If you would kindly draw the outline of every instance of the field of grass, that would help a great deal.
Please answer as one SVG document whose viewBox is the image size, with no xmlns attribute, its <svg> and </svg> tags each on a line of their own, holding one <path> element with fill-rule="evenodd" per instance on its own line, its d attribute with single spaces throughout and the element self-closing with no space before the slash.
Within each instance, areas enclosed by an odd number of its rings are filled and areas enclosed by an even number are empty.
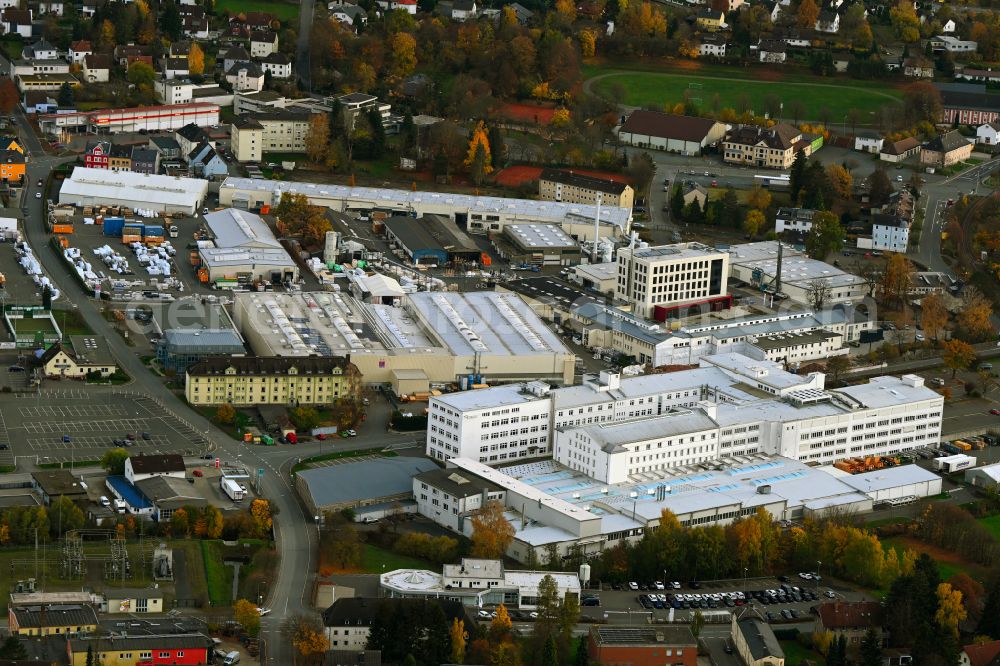
<svg viewBox="0 0 1000 666">
<path fill-rule="evenodd" d="M 53 315 L 65 335 L 92 335 L 93 331 L 90 328 L 83 320 L 78 310 L 55 310 Z"/>
<path fill-rule="evenodd" d="M 870 528 L 876 528 L 882 526 L 888 525 L 905 524 L 910 522 L 910 518 L 902 516 L 898 516 L 894 517 L 884 518 L 865 522 L 865 527 Z"/>
<path fill-rule="evenodd" d="M 365 573 L 380 574 L 384 571 L 407 568 L 412 569 L 433 569 L 435 566 L 426 561 L 394 553 L 372 544 L 364 544 L 361 567 Z"/>
<path fill-rule="evenodd" d="M 796 666 L 807 660 L 819 666 L 824 666 L 826 662 L 824 657 L 814 650 L 808 649 L 796 640 L 781 640 L 779 642 L 785 655 L 785 663 Z"/>
<path fill-rule="evenodd" d="M 992 534 L 994 538 L 1000 541 L 1000 515 L 995 515 L 985 518 L 979 519 L 979 522 Z"/>
<path fill-rule="evenodd" d="M 653 105 L 662 108 L 667 101 L 673 104 L 684 101 L 684 93 L 689 90 L 692 98 L 700 99 L 700 106 L 708 108 L 717 93 L 722 107 L 738 108 L 741 97 L 747 94 L 756 113 L 763 113 L 765 96 L 774 95 L 783 103 L 786 113 L 792 100 L 800 100 L 806 112 L 800 120 L 820 118 L 823 109 L 827 109 L 833 121 L 843 123 L 845 114 L 853 107 L 866 114 L 873 113 L 886 104 L 900 100 L 900 95 L 894 90 L 886 88 L 876 89 L 859 86 L 854 82 L 836 83 L 806 82 L 770 82 L 697 74 L 686 74 L 659 72 L 622 72 L 609 74 L 594 82 L 593 89 L 598 94 L 609 95 L 614 85 L 621 85 L 624 91 L 623 104 L 642 107 Z"/>
<path fill-rule="evenodd" d="M 213 606 L 224 606 L 232 603 L 232 576 L 233 570 L 225 565 L 222 558 L 222 546 L 221 542 L 202 540 L 201 545 L 201 553 L 203 561 L 207 588 L 207 596 Z"/>
<path fill-rule="evenodd" d="M 299 6 L 280 2 L 274 2 L 266 0 L 218 0 L 215 4 L 215 10 L 219 15 L 226 10 L 232 15 L 249 12 L 264 12 L 273 14 L 281 21 L 286 22 L 298 16 L 299 12 Z"/>
</svg>

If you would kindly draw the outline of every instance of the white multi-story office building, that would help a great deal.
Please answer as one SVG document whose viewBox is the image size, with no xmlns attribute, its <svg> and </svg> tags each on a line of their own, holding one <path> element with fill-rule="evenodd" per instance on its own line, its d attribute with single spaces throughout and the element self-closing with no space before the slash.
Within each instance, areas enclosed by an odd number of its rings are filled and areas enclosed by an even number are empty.
<svg viewBox="0 0 1000 666">
<path fill-rule="evenodd" d="M 729 273 L 729 254 L 698 243 L 684 243 L 656 247 L 622 248 L 617 251 L 618 275 L 616 287 L 616 298 L 630 303 L 636 315 L 661 321 L 684 314 L 683 306 L 697 306 L 711 309 L 714 304 L 724 302 L 728 306 L 727 286 Z"/>
<path fill-rule="evenodd" d="M 759 400 L 761 395 L 783 395 L 791 391 L 824 387 L 824 377 L 820 372 L 802 376 L 786 372 L 777 364 L 731 354 L 701 359 L 704 367 L 685 372 L 647 375 L 622 379 L 620 375 L 604 372 L 597 376 L 588 376 L 581 385 L 551 390 L 545 383 L 533 382 L 434 396 L 429 403 L 427 443 L 427 455 L 441 461 L 462 456 L 489 465 L 552 455 L 552 431 L 556 428 L 614 422 L 661 415 L 676 407 L 690 407 L 705 399 L 744 403 Z"/>
<path fill-rule="evenodd" d="M 795 390 L 784 397 L 744 404 L 702 401 L 688 409 L 678 409 L 655 418 L 555 429 L 553 457 L 557 462 L 605 483 L 622 483 L 637 476 L 729 457 L 761 453 L 820 463 L 830 463 L 848 457 L 895 454 L 905 450 L 936 444 L 939 440 L 943 397 L 924 386 L 924 379 L 913 374 L 900 377 L 877 377 L 867 384 L 828 391 L 817 389 Z"/>
</svg>

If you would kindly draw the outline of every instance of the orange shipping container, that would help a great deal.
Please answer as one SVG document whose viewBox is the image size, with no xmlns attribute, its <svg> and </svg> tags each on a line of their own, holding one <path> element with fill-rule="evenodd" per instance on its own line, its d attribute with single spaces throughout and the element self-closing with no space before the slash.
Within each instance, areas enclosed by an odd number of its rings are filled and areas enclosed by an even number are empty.
<svg viewBox="0 0 1000 666">
<path fill-rule="evenodd" d="M 63 248 L 67 248 L 69 245 L 69 240 L 65 237 L 60 235 L 57 239 L 59 246 Z"/>
<path fill-rule="evenodd" d="M 492 262 L 491 258 L 488 254 L 484 252 L 485 253 L 481 253 L 481 264 L 484 266 L 491 266 Z"/>
<path fill-rule="evenodd" d="M 122 242 L 125 244 L 130 244 L 134 242 L 142 242 L 142 237 L 138 235 L 122 235 Z"/>
<path fill-rule="evenodd" d="M 53 224 L 53 233 L 62 234 L 73 234 L 73 224 Z"/>
</svg>

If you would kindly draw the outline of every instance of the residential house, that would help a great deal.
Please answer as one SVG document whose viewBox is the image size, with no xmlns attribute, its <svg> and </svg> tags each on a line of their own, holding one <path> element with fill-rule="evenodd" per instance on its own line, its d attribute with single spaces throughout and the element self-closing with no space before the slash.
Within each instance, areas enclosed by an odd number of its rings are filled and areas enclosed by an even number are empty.
<svg viewBox="0 0 1000 666">
<path fill-rule="evenodd" d="M 770 625 L 754 616 L 745 617 L 738 619 L 737 614 L 732 614 L 730 641 L 744 666 L 785 666 L 785 655 Z"/>
<path fill-rule="evenodd" d="M 82 65 L 84 57 L 93 53 L 93 50 L 90 42 L 86 40 L 80 40 L 72 43 L 68 52 L 67 59 L 70 63 Z"/>
<path fill-rule="evenodd" d="M 196 146 L 186 158 L 191 174 L 197 177 L 209 179 L 215 177 L 228 175 L 228 166 L 212 145 L 205 142 Z"/>
<path fill-rule="evenodd" d="M 148 148 L 156 152 L 159 158 L 158 161 L 178 159 L 181 154 L 180 146 L 175 138 L 159 136 L 150 137 L 149 141 Z"/>
<path fill-rule="evenodd" d="M 111 146 L 110 142 L 101 140 L 92 140 L 87 143 L 84 155 L 85 167 L 90 168 L 107 169 L 111 150 Z"/>
<path fill-rule="evenodd" d="M 182 479 L 186 478 L 186 467 L 182 456 L 178 454 L 155 454 L 153 455 L 130 455 L 126 460 L 124 468 L 124 475 L 127 481 L 133 485 L 140 481 L 151 478 L 164 476 Z"/>
<path fill-rule="evenodd" d="M 824 10 L 819 13 L 814 29 L 818 32 L 834 34 L 839 33 L 840 23 L 840 14 L 835 11 L 828 10 Z"/>
<path fill-rule="evenodd" d="M 890 252 L 906 253 L 909 245 L 909 222 L 900 216 L 883 213 L 877 213 L 872 216 L 872 249 Z"/>
<path fill-rule="evenodd" d="M 994 146 L 1000 144 L 1000 122 L 994 120 L 994 122 L 983 124 L 977 128 L 976 143 L 978 144 Z"/>
<path fill-rule="evenodd" d="M 725 135 L 727 128 L 725 124 L 711 119 L 671 114 L 656 111 L 636 110 L 631 113 L 618 131 L 619 139 L 622 143 L 636 147 L 662 150 L 690 156 L 700 155 L 705 148 L 717 144 Z"/>
<path fill-rule="evenodd" d="M 758 54 L 760 62 L 771 63 L 784 63 L 786 59 L 786 45 L 784 41 L 778 40 L 761 39 L 757 47 Z"/>
<path fill-rule="evenodd" d="M 230 146 L 236 159 L 242 162 L 261 162 L 263 152 L 305 153 L 306 149 L 306 138 L 308 137 L 311 114 L 283 109 L 276 109 L 272 111 L 243 115 L 236 118 L 231 125 L 231 137 Z"/>
<path fill-rule="evenodd" d="M 31 60 L 19 59 L 12 63 L 11 74 L 13 77 L 38 75 L 45 74 L 54 74 L 69 75 L 70 64 L 62 60 L 41 60 L 33 59 Z"/>
<path fill-rule="evenodd" d="M 211 639 L 202 634 L 167 634 L 163 635 L 129 634 L 123 633 L 112 636 L 91 636 L 67 639 L 68 666 L 86 666 L 89 657 L 95 663 L 117 666 L 136 666 L 152 664 L 196 665 L 213 663 L 215 647 Z"/>
<path fill-rule="evenodd" d="M 941 135 L 937 136 L 922 147 L 920 153 L 920 163 L 924 165 L 945 167 L 967 160 L 971 154 L 973 146 L 959 131 L 953 130 Z"/>
<path fill-rule="evenodd" d="M 64 604 L 45 607 L 36 605 L 26 606 L 10 606 L 8 610 L 8 621 L 10 634 L 25 637 L 40 637 L 60 635 L 75 635 L 85 632 L 97 631 L 98 623 L 96 612 L 92 606 L 87 604 Z"/>
<path fill-rule="evenodd" d="M 112 64 L 112 58 L 107 54 L 91 54 L 84 57 L 82 71 L 83 79 L 89 83 L 103 83 L 109 81 Z"/>
<path fill-rule="evenodd" d="M 503 8 L 512 10 L 518 23 L 521 25 L 527 25 L 534 15 L 534 12 L 517 2 L 505 4 Z"/>
<path fill-rule="evenodd" d="M 726 36 L 719 34 L 706 34 L 701 37 L 701 42 L 699 46 L 699 57 L 706 57 L 711 56 L 719 58 L 725 58 L 727 41 Z"/>
<path fill-rule="evenodd" d="M 55 60 L 58 56 L 58 52 L 55 46 L 43 39 L 31 45 L 23 47 L 22 52 L 22 57 L 26 59 L 45 60 Z"/>
<path fill-rule="evenodd" d="M 258 59 L 263 58 L 278 51 L 278 36 L 276 32 L 272 30 L 255 30 L 251 33 L 250 40 L 250 56 Z"/>
<path fill-rule="evenodd" d="M 693 202 L 697 202 L 700 208 L 704 211 L 708 198 L 708 192 L 704 187 L 691 181 L 685 188 L 682 194 L 683 204 L 686 206 Z"/>
<path fill-rule="evenodd" d="M 61 17 L 65 14 L 65 3 L 60 0 L 40 0 L 37 4 L 38 15 L 49 15 Z"/>
<path fill-rule="evenodd" d="M 696 28 L 709 32 L 716 32 L 722 29 L 725 24 L 725 13 L 720 10 L 714 10 L 708 6 L 698 11 L 696 15 Z"/>
<path fill-rule="evenodd" d="M 812 226 L 812 221 L 816 211 L 812 209 L 791 207 L 783 207 L 778 209 L 775 220 L 775 232 L 780 234 L 786 231 L 790 231 L 800 233 L 805 233 L 811 230 Z"/>
<path fill-rule="evenodd" d="M 456 620 L 463 622 L 467 626 L 472 626 L 476 621 L 471 608 L 464 605 L 459 601 L 448 599 L 418 599 L 393 597 L 377 598 L 355 597 L 343 597 L 338 599 L 322 613 L 326 634 L 330 647 L 336 650 L 351 649 L 361 650 L 366 647 L 371 626 L 379 615 L 379 611 L 384 609 L 390 612 L 407 610 L 416 616 L 427 613 L 431 607 L 438 606 L 443 612 L 449 627 Z"/>
<path fill-rule="evenodd" d="M 833 56 L 833 60 L 834 70 L 838 73 L 845 73 L 854 61 L 854 56 L 850 53 L 838 53 Z"/>
<path fill-rule="evenodd" d="M 289 57 L 282 53 L 275 52 L 260 60 L 259 64 L 265 74 L 270 74 L 273 78 L 282 79 L 287 79 L 292 77 L 292 63 Z"/>
<path fill-rule="evenodd" d="M 159 173 L 159 164 L 160 154 L 155 150 L 147 148 L 133 147 L 131 154 L 131 170 L 136 173 L 155 174 Z"/>
<path fill-rule="evenodd" d="M 973 644 L 964 646 L 959 656 L 959 666 L 990 666 L 997 663 L 1000 653 L 1000 639 L 979 644 Z"/>
<path fill-rule="evenodd" d="M 382 9 L 386 11 L 401 10 L 413 15 L 415 15 L 417 11 L 417 0 L 377 0 L 376 4 Z"/>
<path fill-rule="evenodd" d="M 817 631 L 830 631 L 836 639 L 843 635 L 847 641 L 849 647 L 859 645 L 868 631 L 872 628 L 881 635 L 884 612 L 881 602 L 847 602 L 837 601 L 819 604 L 815 609 L 816 619 L 815 623 Z"/>
<path fill-rule="evenodd" d="M 22 106 L 27 114 L 50 113 L 56 110 L 58 107 L 56 96 L 46 91 L 26 91 L 22 97 Z"/>
<path fill-rule="evenodd" d="M 929 43 L 933 54 L 939 54 L 943 52 L 956 53 L 972 53 L 976 51 L 978 47 L 978 43 L 970 40 L 961 40 L 949 35 L 940 35 L 930 39 Z"/>
<path fill-rule="evenodd" d="M 14 7 L 7 7 L 0 16 L 0 20 L 3 24 L 5 34 L 15 34 L 25 39 L 31 38 L 32 34 L 32 11 L 29 9 L 21 9 Z"/>
<path fill-rule="evenodd" d="M 330 3 L 330 17 L 340 23 L 354 27 L 356 32 L 358 26 L 365 24 L 368 18 L 367 14 L 363 8 L 357 5 Z"/>
<path fill-rule="evenodd" d="M 539 177 L 539 197 L 543 200 L 595 205 L 600 201 L 603 205 L 627 208 L 632 208 L 634 197 L 634 191 L 628 184 L 611 179 L 592 176 L 562 169 L 548 168 L 542 171 Z"/>
<path fill-rule="evenodd" d="M 118 65 L 126 69 L 134 62 L 138 61 L 148 63 L 151 67 L 154 65 L 152 56 L 151 56 L 147 47 L 134 44 L 117 45 L 114 50 L 114 58 Z"/>
<path fill-rule="evenodd" d="M 984 69 L 979 69 L 968 67 L 956 67 L 955 72 L 955 78 L 959 80 L 966 81 L 985 82 L 1000 83 L 1000 70 Z"/>
<path fill-rule="evenodd" d="M 190 74 L 189 65 L 189 61 L 187 57 L 168 57 L 163 58 L 162 67 L 163 77 L 168 79 L 183 78 L 187 78 Z"/>
<path fill-rule="evenodd" d="M 112 144 L 108 161 L 108 169 L 112 171 L 132 171 L 131 155 L 132 151 L 130 146 L 122 144 Z"/>
<path fill-rule="evenodd" d="M 231 67 L 238 63 L 251 61 L 250 55 L 243 46 L 237 45 L 226 50 L 222 57 L 222 67 L 224 72 L 228 72 Z"/>
<path fill-rule="evenodd" d="M 723 158 L 724 162 L 764 168 L 783 169 L 790 168 L 798 151 L 804 151 L 807 157 L 812 153 L 812 144 L 802 137 L 801 131 L 791 125 L 780 123 L 770 128 L 747 125 L 738 127 L 727 134 L 723 142 Z"/>
<path fill-rule="evenodd" d="M 245 39 L 249 38 L 252 31 L 266 29 L 275 29 L 281 24 L 274 15 L 268 13 L 258 12 L 245 12 L 239 15 L 231 17 L 229 21 L 228 32 L 229 36 L 232 37 Z"/>
<path fill-rule="evenodd" d="M 744 0 L 726 0 L 726 7 L 722 10 L 728 13 L 735 11 L 745 4 Z"/>
<path fill-rule="evenodd" d="M 911 78 L 933 79 L 934 75 L 934 63 L 922 56 L 915 56 L 903 60 L 903 68 L 905 76 Z"/>
<path fill-rule="evenodd" d="M 225 76 L 227 81 L 233 88 L 234 92 L 248 92 L 246 91 L 258 92 L 262 90 L 264 85 L 264 74 L 263 70 L 259 64 L 254 62 L 240 62 L 232 65 L 226 72 Z"/>
<path fill-rule="evenodd" d="M 376 96 L 355 92 L 334 97 L 334 101 L 339 104 L 343 114 L 346 127 L 353 131 L 355 120 L 358 114 L 365 113 L 371 110 L 376 110 L 382 120 L 383 126 L 389 123 L 391 105 L 381 102 Z"/>
<path fill-rule="evenodd" d="M 956 22 L 952 19 L 948 19 L 942 26 L 942 32 L 947 34 L 955 32 L 956 28 Z"/>
<path fill-rule="evenodd" d="M 854 150 L 870 153 L 877 154 L 882 150 L 884 139 L 882 136 L 876 133 L 866 133 L 862 132 L 855 135 Z"/>
<path fill-rule="evenodd" d="M 192 39 L 208 39 L 209 35 L 209 17 L 203 13 L 200 15 L 190 15 L 182 18 L 182 29 L 185 36 Z"/>
<path fill-rule="evenodd" d="M 191 43 L 187 41 L 179 41 L 171 44 L 168 49 L 167 56 L 173 58 L 188 58 L 191 50 Z"/>
<path fill-rule="evenodd" d="M 83 379 L 92 373 L 106 378 L 117 370 L 117 362 L 105 344 L 98 338 L 90 336 L 70 336 L 70 344 L 55 343 L 34 359 L 34 364 L 38 366 L 45 377 Z"/>
<path fill-rule="evenodd" d="M 916 137 L 908 137 L 895 142 L 883 145 L 879 155 L 879 160 L 895 163 L 901 162 L 915 154 L 921 149 L 921 143 Z"/>
<path fill-rule="evenodd" d="M 452 4 L 451 15 L 451 19 L 456 21 L 463 22 L 467 20 L 471 20 L 476 18 L 478 14 L 477 3 L 473 0 L 454 0 Z"/>
<path fill-rule="evenodd" d="M 202 143 L 207 143 L 214 147 L 215 143 L 211 140 L 203 129 L 193 122 L 175 131 L 174 137 L 179 147 L 179 156 L 187 156 L 193 151 L 195 147 Z"/>
</svg>

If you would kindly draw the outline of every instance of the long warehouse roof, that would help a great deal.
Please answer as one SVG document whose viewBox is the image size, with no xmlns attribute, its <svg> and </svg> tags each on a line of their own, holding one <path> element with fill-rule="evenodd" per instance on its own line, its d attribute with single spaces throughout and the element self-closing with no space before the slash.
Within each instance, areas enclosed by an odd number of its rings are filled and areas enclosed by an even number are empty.
<svg viewBox="0 0 1000 666">
<path fill-rule="evenodd" d="M 60 190 L 60 202 L 64 195 L 106 199 L 127 202 L 146 202 L 152 204 L 164 204 L 194 207 L 207 195 L 208 181 L 199 179 L 146 174 L 81 167 L 75 167 L 72 176 L 64 181 Z"/>
</svg>

